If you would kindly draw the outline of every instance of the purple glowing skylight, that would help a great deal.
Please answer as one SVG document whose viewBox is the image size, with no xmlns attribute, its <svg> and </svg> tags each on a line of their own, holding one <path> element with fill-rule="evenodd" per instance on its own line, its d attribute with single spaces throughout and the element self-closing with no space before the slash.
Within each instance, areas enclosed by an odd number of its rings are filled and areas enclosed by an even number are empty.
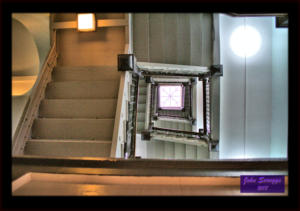
<svg viewBox="0 0 300 211">
<path fill-rule="evenodd" d="M 183 108 L 183 87 L 180 85 L 159 85 L 159 106 L 161 109 L 165 109 L 180 110 Z"/>
</svg>

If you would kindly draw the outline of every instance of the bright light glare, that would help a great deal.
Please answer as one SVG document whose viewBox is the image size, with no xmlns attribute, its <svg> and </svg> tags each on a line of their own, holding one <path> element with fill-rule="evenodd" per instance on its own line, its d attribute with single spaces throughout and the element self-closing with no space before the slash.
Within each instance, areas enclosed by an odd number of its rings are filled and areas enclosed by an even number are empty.
<svg viewBox="0 0 300 211">
<path fill-rule="evenodd" d="M 88 13 L 90 14 L 78 14 L 78 30 L 81 31 L 94 31 L 95 29 L 95 17 L 93 13 Z"/>
<path fill-rule="evenodd" d="M 254 28 L 246 25 L 247 26 L 241 26 L 235 29 L 233 33 L 231 34 L 230 43 L 231 48 L 236 55 L 242 57 L 250 57 L 256 54 L 259 50 L 261 46 L 261 37 L 258 31 Z"/>
<path fill-rule="evenodd" d="M 160 85 L 159 88 L 159 96 L 160 108 L 165 109 L 171 109 L 178 110 L 183 108 L 183 104 L 182 93 L 183 93 L 182 86 L 178 85 L 179 86 L 173 85 L 169 85 L 171 86 L 165 85 Z"/>
</svg>

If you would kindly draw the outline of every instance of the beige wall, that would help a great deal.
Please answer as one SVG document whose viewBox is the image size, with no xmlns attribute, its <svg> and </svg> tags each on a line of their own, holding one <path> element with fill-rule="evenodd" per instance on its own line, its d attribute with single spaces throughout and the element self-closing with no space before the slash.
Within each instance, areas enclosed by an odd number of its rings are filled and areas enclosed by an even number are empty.
<svg viewBox="0 0 300 211">
<path fill-rule="evenodd" d="M 49 51 L 50 47 L 50 40 L 49 19 L 49 13 L 14 13 L 13 12 L 12 17 L 21 22 L 29 31 L 33 37 L 34 40 L 37 46 L 40 62 L 40 69 L 44 62 Z"/>
<path fill-rule="evenodd" d="M 30 76 L 37 75 L 39 70 L 39 56 L 36 44 L 33 38 L 33 37 L 29 31 L 22 23 L 17 20 L 13 18 L 12 21 L 12 76 Z"/>
<path fill-rule="evenodd" d="M 124 36 L 125 31 L 124 27 L 109 27 L 107 28 L 97 28 L 95 32 L 78 32 L 77 29 L 70 29 L 58 30 L 57 35 L 57 43 L 59 56 L 58 63 L 59 65 L 68 66 L 89 66 L 110 65 L 117 66 L 117 55 L 124 52 L 124 47 L 125 43 Z M 57 14 L 53 17 L 55 22 L 64 21 L 76 21 L 76 13 L 64 13 L 62 14 Z M 109 14 L 105 13 L 99 14 L 95 14 L 97 19 L 120 19 L 124 18 L 124 14 L 120 13 L 115 13 Z"/>
<path fill-rule="evenodd" d="M 49 51 L 50 47 L 49 22 L 49 13 L 12 13 L 12 28 L 13 38 L 12 40 L 14 44 L 12 46 L 12 76 L 36 75 L 38 74 Z M 26 104 L 28 100 L 30 95 L 30 91 L 22 96 L 18 96 L 12 97 L 12 136 L 14 136 L 15 131 L 22 115 Z M 20 43 L 24 43 L 21 46 Z"/>
</svg>

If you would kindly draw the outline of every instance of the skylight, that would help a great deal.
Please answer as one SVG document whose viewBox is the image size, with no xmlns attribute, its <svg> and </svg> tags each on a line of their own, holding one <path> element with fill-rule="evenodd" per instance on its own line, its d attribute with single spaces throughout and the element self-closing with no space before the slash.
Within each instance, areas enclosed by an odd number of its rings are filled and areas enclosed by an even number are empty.
<svg viewBox="0 0 300 211">
<path fill-rule="evenodd" d="M 161 109 L 168 110 L 179 110 L 183 109 L 184 105 L 183 92 L 184 90 L 182 85 L 180 84 L 176 85 L 159 85 L 159 106 Z"/>
</svg>

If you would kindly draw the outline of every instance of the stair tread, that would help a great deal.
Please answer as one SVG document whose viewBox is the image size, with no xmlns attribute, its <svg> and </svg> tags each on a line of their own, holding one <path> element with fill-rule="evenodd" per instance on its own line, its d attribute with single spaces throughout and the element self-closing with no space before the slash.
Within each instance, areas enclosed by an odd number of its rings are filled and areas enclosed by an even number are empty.
<svg viewBox="0 0 300 211">
<path fill-rule="evenodd" d="M 117 71 L 117 67 L 115 66 L 90 66 L 76 67 L 72 67 L 60 66 L 62 67 L 58 67 L 53 70 L 52 77 L 54 81 L 75 81 L 77 80 L 81 81 L 92 80 L 92 81 L 97 80 L 110 80 L 112 79 L 119 80 L 121 73 Z"/>
<path fill-rule="evenodd" d="M 32 138 L 37 139 L 87 139 L 91 140 L 108 139 L 110 140 L 112 137 L 114 122 L 113 118 L 94 119 L 80 118 L 71 119 L 61 118 L 37 118 L 34 122 L 32 129 Z"/>
<path fill-rule="evenodd" d="M 90 140 L 86 139 L 88 140 L 82 139 L 34 139 L 32 138 L 27 141 L 36 142 L 67 142 L 65 143 L 70 142 L 76 142 L 93 143 L 104 143 L 111 144 L 112 142 L 112 140 Z"/>
<path fill-rule="evenodd" d="M 39 117 L 35 119 L 40 119 L 44 120 L 48 119 L 51 120 L 91 120 L 91 118 L 72 118 L 74 119 L 66 118 L 47 118 Z M 114 118 L 95 118 L 92 120 L 114 120 Z"/>
<path fill-rule="evenodd" d="M 99 119 L 100 118 L 113 118 L 115 115 L 117 100 L 115 97 L 110 99 L 44 99 L 41 103 L 39 111 L 39 117 L 54 118 L 95 118 Z"/>
<path fill-rule="evenodd" d="M 110 153 L 112 141 L 94 140 L 60 140 L 54 139 L 56 140 L 42 139 L 32 139 L 27 142 L 25 147 L 24 154 L 31 155 L 47 156 L 54 157 L 82 157 L 80 156 L 89 157 L 109 157 Z"/>
<path fill-rule="evenodd" d="M 61 82 L 61 81 L 57 82 L 53 81 L 48 83 L 46 91 L 46 98 L 49 99 L 92 99 L 113 98 L 117 98 L 118 93 L 119 89 L 119 81 L 113 80 L 106 80 L 104 81 L 65 81 Z"/>
</svg>

